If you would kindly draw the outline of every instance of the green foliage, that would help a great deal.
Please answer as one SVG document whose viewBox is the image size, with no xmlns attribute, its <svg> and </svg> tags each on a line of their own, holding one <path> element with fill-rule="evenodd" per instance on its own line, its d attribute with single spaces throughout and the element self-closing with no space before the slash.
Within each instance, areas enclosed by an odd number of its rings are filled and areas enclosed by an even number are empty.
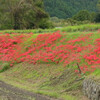
<svg viewBox="0 0 100 100">
<path fill-rule="evenodd" d="M 97 7 L 99 13 L 100 11 L 100 0 L 98 0 Z"/>
<path fill-rule="evenodd" d="M 100 13 L 97 13 L 95 18 L 95 22 L 100 23 Z"/>
<path fill-rule="evenodd" d="M 71 18 L 74 19 L 72 21 L 76 22 L 78 24 L 87 24 L 93 22 L 99 22 L 95 20 L 99 18 L 97 18 L 98 14 L 95 12 L 90 12 L 86 10 L 82 10 L 80 11 L 75 15 Z M 77 21 L 74 21 L 75 20 Z"/>
<path fill-rule="evenodd" d="M 81 10 L 87 10 L 91 12 L 93 12 L 97 10 L 97 6 L 96 8 L 97 2 L 99 0 L 44 0 L 45 9 L 48 13 L 49 11 L 49 13 L 51 17 L 55 17 L 55 16 L 59 18 L 67 18 L 71 17 Z"/>
<path fill-rule="evenodd" d="M 41 21 L 45 20 L 46 23 L 48 23 L 50 22 L 48 22 L 49 18 L 49 15 L 44 11 L 44 7 L 43 2 L 42 0 L 1 0 L 0 3 L 1 4 L 0 7 L 0 29 L 28 29 L 37 28 L 41 27 L 39 26 L 42 22 Z M 46 24 L 45 25 L 44 29 L 45 27 L 48 28 L 49 28 L 49 25 L 46 26 Z"/>
<path fill-rule="evenodd" d="M 42 19 L 39 23 L 39 27 L 43 29 L 49 28 L 53 28 L 53 26 L 52 22 L 48 21 L 48 19 Z"/>
<path fill-rule="evenodd" d="M 8 18 L 10 17 L 6 18 L 8 16 L 6 15 L 1 16 L 0 14 L 0 29 L 13 29 L 11 22 L 12 21 Z"/>
<path fill-rule="evenodd" d="M 98 12 L 97 13 L 95 18 L 95 22 L 100 23 L 100 0 L 98 0 L 97 7 Z"/>
<path fill-rule="evenodd" d="M 73 25 L 71 26 L 76 25 L 82 25 L 92 23 L 88 20 L 80 21 L 72 19 L 73 18 L 69 18 L 65 21 L 67 21 L 68 25 Z"/>
<path fill-rule="evenodd" d="M 88 11 L 84 10 L 83 10 L 79 12 L 75 15 L 73 17 L 74 20 L 81 21 L 90 20 L 91 18 L 90 13 Z"/>
<path fill-rule="evenodd" d="M 91 15 L 90 21 L 93 22 L 94 22 L 96 17 L 96 13 L 94 12 L 92 12 Z"/>
</svg>

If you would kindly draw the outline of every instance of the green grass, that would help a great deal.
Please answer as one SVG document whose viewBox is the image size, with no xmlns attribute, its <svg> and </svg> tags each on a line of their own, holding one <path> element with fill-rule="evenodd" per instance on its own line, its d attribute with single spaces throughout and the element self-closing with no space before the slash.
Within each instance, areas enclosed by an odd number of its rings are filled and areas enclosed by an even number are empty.
<svg viewBox="0 0 100 100">
<path fill-rule="evenodd" d="M 0 79 L 4 81 L 17 87 L 18 87 L 29 90 L 30 91 L 44 95 L 47 95 L 54 98 L 70 98 L 69 100 L 79 100 L 80 96 L 77 96 L 79 97 L 70 94 L 71 92 L 74 93 L 74 91 L 78 91 L 81 87 L 81 82 L 83 81 L 77 81 L 77 79 L 81 78 L 73 71 L 75 70 L 65 67 L 64 67 L 60 64 L 61 65 L 50 64 L 49 68 L 47 65 L 47 64 L 34 65 L 25 63 L 19 63 L 21 64 L 16 64 L 14 67 L 9 69 L 5 72 L 0 74 Z M 75 94 L 79 94 L 79 91 L 78 93 L 76 92 Z M 65 100 L 67 99 L 63 99 Z"/>
<path fill-rule="evenodd" d="M 0 33 L 32 33 L 30 32 L 35 33 L 48 33 L 55 32 L 59 30 L 63 32 L 75 32 L 80 31 L 78 32 L 87 31 L 95 31 L 99 29 L 100 29 L 100 24 L 83 24 L 85 25 L 81 25 L 69 26 L 60 28 L 48 29 L 35 29 L 31 30 L 33 29 L 25 30 L 1 30 Z"/>
<path fill-rule="evenodd" d="M 97 69 L 91 74 L 98 77 L 99 76 L 100 78 L 100 69 Z"/>
</svg>

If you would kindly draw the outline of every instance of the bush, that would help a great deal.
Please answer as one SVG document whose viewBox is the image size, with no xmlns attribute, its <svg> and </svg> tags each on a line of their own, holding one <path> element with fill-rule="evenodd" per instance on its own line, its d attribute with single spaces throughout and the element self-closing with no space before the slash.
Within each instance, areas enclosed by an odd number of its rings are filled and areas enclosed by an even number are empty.
<svg viewBox="0 0 100 100">
<path fill-rule="evenodd" d="M 51 21 L 48 21 L 48 19 L 42 19 L 39 23 L 39 28 L 46 29 L 47 28 L 48 29 L 49 28 L 53 28 L 54 27 Z"/>
<path fill-rule="evenodd" d="M 91 22 L 88 20 L 82 21 L 78 21 L 71 18 L 67 19 L 68 26 L 69 25 L 78 25 L 87 24 Z"/>
<path fill-rule="evenodd" d="M 74 20 L 81 21 L 90 20 L 91 19 L 91 15 L 87 10 L 83 10 L 79 12 L 75 15 L 73 17 Z"/>
<path fill-rule="evenodd" d="M 77 25 L 78 21 L 71 18 L 68 18 L 67 21 L 68 24 L 71 25 Z"/>
<path fill-rule="evenodd" d="M 100 23 L 100 13 L 97 13 L 95 18 L 95 22 Z"/>
</svg>

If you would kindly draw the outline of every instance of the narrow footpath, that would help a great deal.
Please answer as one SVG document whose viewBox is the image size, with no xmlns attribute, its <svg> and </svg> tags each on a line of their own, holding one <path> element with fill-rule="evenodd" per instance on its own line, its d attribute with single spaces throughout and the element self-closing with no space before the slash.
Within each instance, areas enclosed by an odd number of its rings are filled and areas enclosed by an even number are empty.
<svg viewBox="0 0 100 100">
<path fill-rule="evenodd" d="M 49 98 L 49 97 L 38 94 L 33 93 L 22 89 L 17 88 L 2 81 L 0 81 L 0 100 L 56 100 L 58 99 Z"/>
</svg>

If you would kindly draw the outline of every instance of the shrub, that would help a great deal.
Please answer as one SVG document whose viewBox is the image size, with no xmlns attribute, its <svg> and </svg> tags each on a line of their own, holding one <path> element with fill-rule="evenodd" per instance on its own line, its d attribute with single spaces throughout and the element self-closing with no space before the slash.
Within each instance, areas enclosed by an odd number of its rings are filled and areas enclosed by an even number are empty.
<svg viewBox="0 0 100 100">
<path fill-rule="evenodd" d="M 90 20 L 91 18 L 91 17 L 90 13 L 86 10 L 83 10 L 79 12 L 75 15 L 73 17 L 74 20 L 81 21 Z"/>
<path fill-rule="evenodd" d="M 97 13 L 95 18 L 95 22 L 100 23 L 100 13 Z"/>
</svg>

